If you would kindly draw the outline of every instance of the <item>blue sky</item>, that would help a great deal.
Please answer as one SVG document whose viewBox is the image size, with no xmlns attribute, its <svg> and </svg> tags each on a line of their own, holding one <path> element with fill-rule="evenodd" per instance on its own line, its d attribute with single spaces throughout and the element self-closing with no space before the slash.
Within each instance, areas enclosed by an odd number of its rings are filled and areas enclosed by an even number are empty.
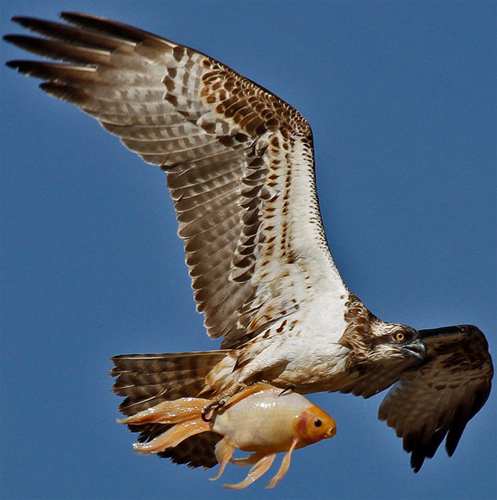
<svg viewBox="0 0 497 500">
<path fill-rule="evenodd" d="M 321 394 L 310 397 L 337 420 L 337 437 L 294 453 L 289 473 L 274 491 L 263 490 L 264 480 L 241 492 L 223 491 L 220 481 L 208 482 L 214 471 L 190 470 L 153 457 L 139 457 L 132 452 L 133 435 L 115 422 L 118 399 L 110 392 L 109 357 L 120 353 L 181 351 L 217 348 L 219 344 L 206 338 L 200 317 L 196 312 L 164 175 L 127 151 L 88 117 L 69 105 L 44 96 L 35 83 L 1 66 L 2 330 L 1 498 L 9 499 L 149 499 L 231 498 L 437 499 L 491 499 L 497 495 L 496 397 L 493 393 L 484 409 L 471 421 L 453 458 L 448 459 L 443 449 L 415 475 L 395 433 L 375 418 L 381 396 L 366 401 L 349 395 Z M 418 328 L 473 322 L 487 334 L 494 357 L 497 343 L 496 198 L 496 2 L 383 2 L 85 1 L 2 1 L 0 8 L 1 34 L 21 31 L 8 20 L 18 14 L 55 19 L 61 10 L 85 11 L 127 22 L 208 53 L 276 93 L 301 111 L 314 129 L 318 186 L 324 222 L 334 257 L 348 286 L 382 319 L 407 323 Z M 247 471 L 231 465 L 223 477 L 228 483 L 241 479 Z M 23 57 L 21 51 L 1 43 L 2 61 Z"/>
</svg>

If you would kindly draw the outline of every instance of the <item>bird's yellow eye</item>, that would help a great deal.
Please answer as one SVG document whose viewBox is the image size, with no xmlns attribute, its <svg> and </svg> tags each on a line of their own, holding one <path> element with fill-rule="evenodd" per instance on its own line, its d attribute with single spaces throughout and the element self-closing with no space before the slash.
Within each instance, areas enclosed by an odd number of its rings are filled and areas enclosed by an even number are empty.
<svg viewBox="0 0 497 500">
<path fill-rule="evenodd" d="M 395 340 L 399 342 L 403 341 L 405 338 L 405 336 L 403 332 L 397 332 L 395 335 Z"/>
</svg>

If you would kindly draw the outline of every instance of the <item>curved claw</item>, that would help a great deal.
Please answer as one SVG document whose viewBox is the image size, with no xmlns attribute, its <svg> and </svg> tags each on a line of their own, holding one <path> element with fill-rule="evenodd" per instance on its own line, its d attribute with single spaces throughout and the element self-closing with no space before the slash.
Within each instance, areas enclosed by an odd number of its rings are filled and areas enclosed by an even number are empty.
<svg viewBox="0 0 497 500">
<path fill-rule="evenodd" d="M 201 417 L 204 422 L 211 422 L 213 417 L 211 414 L 223 407 L 226 403 L 226 399 L 222 399 L 217 402 L 212 402 L 207 404 L 202 408 L 201 413 Z"/>
<path fill-rule="evenodd" d="M 281 392 L 278 396 L 280 397 L 286 394 L 293 392 L 295 390 L 295 386 L 293 385 L 291 385 L 289 386 L 281 391 Z"/>
</svg>

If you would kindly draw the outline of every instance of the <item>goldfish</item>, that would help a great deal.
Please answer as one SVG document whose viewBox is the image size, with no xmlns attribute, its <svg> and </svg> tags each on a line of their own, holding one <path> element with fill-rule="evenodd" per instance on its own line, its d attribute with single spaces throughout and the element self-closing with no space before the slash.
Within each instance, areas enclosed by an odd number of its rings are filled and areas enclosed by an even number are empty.
<svg viewBox="0 0 497 500">
<path fill-rule="evenodd" d="M 336 424 L 333 418 L 320 408 L 298 393 L 277 388 L 265 383 L 256 383 L 228 399 L 203 416 L 202 410 L 210 405 L 211 401 L 203 398 L 182 398 L 171 401 L 166 401 L 118 422 L 135 425 L 155 423 L 172 425 L 167 430 L 150 441 L 133 445 L 136 452 L 143 455 L 157 453 L 176 446 L 184 440 L 196 434 L 204 432 L 214 432 L 224 437 L 215 446 L 215 456 L 220 465 L 218 473 L 212 480 L 216 480 L 221 476 L 229 462 L 242 466 L 252 466 L 244 480 L 236 484 L 223 484 L 226 489 L 244 489 L 263 475 L 272 465 L 278 452 L 286 452 L 275 476 L 266 484 L 265 488 L 274 488 L 285 475 L 289 469 L 292 451 L 334 436 L 336 432 Z M 251 454 L 243 458 L 232 458 L 237 449 Z"/>
</svg>

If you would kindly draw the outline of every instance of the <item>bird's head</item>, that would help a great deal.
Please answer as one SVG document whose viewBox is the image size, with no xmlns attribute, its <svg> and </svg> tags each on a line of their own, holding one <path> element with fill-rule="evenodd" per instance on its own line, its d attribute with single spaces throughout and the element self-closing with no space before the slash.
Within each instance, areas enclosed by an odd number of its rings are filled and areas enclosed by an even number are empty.
<svg viewBox="0 0 497 500">
<path fill-rule="evenodd" d="M 414 361 L 423 362 L 426 356 L 426 349 L 421 339 L 418 331 L 411 327 L 406 325 L 393 323 L 386 323 L 380 320 L 376 320 L 371 323 L 371 334 L 364 337 L 364 346 L 367 358 L 374 363 L 382 362 L 385 363 L 401 361 Z"/>
<path fill-rule="evenodd" d="M 421 339 L 418 331 L 413 328 L 403 324 L 389 323 L 384 322 L 370 314 L 367 321 L 355 321 L 350 324 L 341 340 L 342 345 L 350 349 L 348 360 L 348 366 L 350 370 L 363 369 L 368 369 L 372 367 L 402 365 L 404 366 L 424 361 L 426 354 L 426 349 Z"/>
<path fill-rule="evenodd" d="M 386 323 L 371 315 L 369 321 L 350 324 L 340 342 L 349 349 L 346 365 L 349 376 L 340 391 L 369 397 L 385 389 L 398 380 L 402 372 L 418 364 L 423 363 L 426 358 L 426 349 L 417 330 L 402 324 Z"/>
<path fill-rule="evenodd" d="M 361 372 L 368 371 L 373 367 L 380 368 L 396 367 L 397 369 L 406 368 L 410 365 L 424 361 L 426 356 L 426 349 L 417 330 L 409 326 L 402 324 L 384 322 L 371 313 L 355 295 L 350 293 L 345 316 L 348 325 L 340 341 L 343 346 L 349 349 L 346 366 L 350 372 L 355 371 Z"/>
</svg>

